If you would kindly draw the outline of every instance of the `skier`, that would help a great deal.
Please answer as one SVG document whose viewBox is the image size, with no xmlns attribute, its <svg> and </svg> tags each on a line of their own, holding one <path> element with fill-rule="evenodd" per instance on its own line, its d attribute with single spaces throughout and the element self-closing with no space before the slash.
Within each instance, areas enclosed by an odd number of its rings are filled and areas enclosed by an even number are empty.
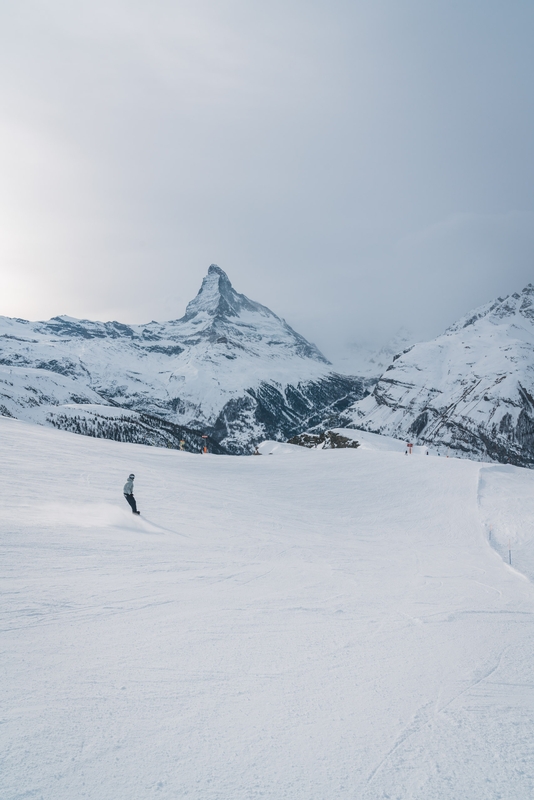
<svg viewBox="0 0 534 800">
<path fill-rule="evenodd" d="M 132 472 L 129 476 L 127 481 L 124 486 L 123 492 L 126 500 L 130 506 L 133 514 L 139 515 L 140 513 L 137 509 L 136 502 L 133 493 L 133 483 L 135 476 Z"/>
</svg>

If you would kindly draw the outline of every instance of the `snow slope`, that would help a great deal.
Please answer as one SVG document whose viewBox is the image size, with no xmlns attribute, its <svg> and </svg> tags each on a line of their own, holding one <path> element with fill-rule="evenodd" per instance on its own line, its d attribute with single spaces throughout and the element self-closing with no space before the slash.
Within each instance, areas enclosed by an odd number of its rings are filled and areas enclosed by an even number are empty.
<svg viewBox="0 0 534 800">
<path fill-rule="evenodd" d="M 469 457 L 515 463 L 520 466 L 534 466 L 534 286 L 530 283 L 523 291 L 476 309 L 434 340 L 415 345 L 394 359 L 369 396 L 355 404 L 346 414 L 346 421 L 370 431 L 400 438 L 412 437 L 420 443 L 453 450 Z"/>
<path fill-rule="evenodd" d="M 3 593 L 1 655 L 3 699 L 0 732 L 2 800 L 39 797 L 45 800 L 157 798 L 307 800 L 376 800 L 390 798 L 426 800 L 527 800 L 534 793 L 534 588 L 517 566 L 511 569 L 488 543 L 488 525 L 506 520 L 520 530 L 530 523 L 531 505 L 515 504 L 513 497 L 532 494 L 532 473 L 521 470 L 506 471 L 466 460 L 408 456 L 394 450 L 369 449 L 312 451 L 302 448 L 259 457 L 204 456 L 88 438 L 0 417 L 2 512 L 0 530 Z M 143 517 L 132 517 L 120 493 L 129 471 L 136 472 L 136 494 Z M 493 504 L 493 477 L 499 482 L 502 503 Z"/>
<path fill-rule="evenodd" d="M 250 452 L 252 444 L 266 437 L 285 438 L 347 406 L 365 394 L 365 381 L 336 374 L 327 359 L 311 344 L 269 309 L 236 292 L 223 269 L 211 264 L 197 296 L 188 305 L 184 316 L 177 320 L 128 326 L 117 322 L 102 323 L 62 316 L 43 323 L 0 317 L 0 414 L 57 425 L 62 418 L 64 404 L 92 404 L 111 405 L 162 418 L 179 426 L 202 430 L 232 452 Z M 36 407 L 48 406 L 46 417 L 36 415 Z"/>
</svg>

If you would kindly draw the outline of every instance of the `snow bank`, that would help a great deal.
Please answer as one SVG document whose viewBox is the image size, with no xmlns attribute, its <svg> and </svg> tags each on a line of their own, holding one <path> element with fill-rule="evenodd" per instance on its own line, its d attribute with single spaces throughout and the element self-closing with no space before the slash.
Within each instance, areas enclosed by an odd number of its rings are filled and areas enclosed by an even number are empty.
<svg viewBox="0 0 534 800">
<path fill-rule="evenodd" d="M 488 540 L 505 562 L 509 561 L 511 551 L 513 566 L 534 582 L 534 472 L 512 466 L 501 465 L 484 467 L 481 471 L 479 490 L 479 499 L 482 518 L 484 522 Z"/>
<path fill-rule="evenodd" d="M 310 450 L 301 446 L 272 440 L 267 440 L 258 444 L 258 449 L 261 455 L 285 455 L 289 454 L 294 455 L 302 454 L 304 452 L 310 452 Z"/>
</svg>

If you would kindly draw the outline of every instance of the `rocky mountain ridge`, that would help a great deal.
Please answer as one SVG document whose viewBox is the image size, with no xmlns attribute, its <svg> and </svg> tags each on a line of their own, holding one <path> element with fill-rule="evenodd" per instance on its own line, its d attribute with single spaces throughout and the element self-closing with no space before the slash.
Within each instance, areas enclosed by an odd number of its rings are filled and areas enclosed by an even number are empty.
<svg viewBox="0 0 534 800">
<path fill-rule="evenodd" d="M 530 467 L 534 466 L 534 286 L 530 283 L 522 291 L 484 305 L 465 316 L 432 341 L 413 345 L 395 357 L 369 396 L 355 403 L 345 414 L 344 423 L 368 431 L 406 439 L 464 456 L 511 463 Z"/>
<path fill-rule="evenodd" d="M 151 417 L 208 434 L 219 447 L 233 453 L 248 452 L 261 438 L 286 439 L 326 416 L 333 417 L 366 393 L 366 380 L 337 374 L 319 350 L 266 307 L 235 291 L 223 269 L 211 264 L 198 293 L 188 305 L 182 318 L 162 323 L 152 321 L 144 325 L 127 325 L 117 322 L 97 322 L 60 316 L 43 323 L 0 317 L 0 413 L 58 427 L 64 419 L 89 413 L 89 406 L 99 407 L 99 415 L 109 417 L 116 432 L 121 423 L 114 409 L 121 408 L 131 413 L 146 417 L 136 422 L 140 431 Z"/>
</svg>

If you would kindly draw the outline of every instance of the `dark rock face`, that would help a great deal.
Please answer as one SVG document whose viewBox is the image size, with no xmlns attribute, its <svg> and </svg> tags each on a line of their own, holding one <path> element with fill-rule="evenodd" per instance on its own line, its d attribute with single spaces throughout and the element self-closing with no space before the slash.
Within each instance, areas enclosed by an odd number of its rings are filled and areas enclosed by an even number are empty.
<svg viewBox="0 0 534 800">
<path fill-rule="evenodd" d="M 323 449 L 343 449 L 348 448 L 355 449 L 360 446 L 359 442 L 343 435 L 331 431 L 327 431 L 319 434 L 302 433 L 288 440 L 288 443 L 306 447 L 310 449 L 321 447 Z"/>
<path fill-rule="evenodd" d="M 428 424 L 429 420 L 429 414 L 428 410 L 423 410 L 425 411 L 421 412 L 410 426 L 409 431 L 414 437 L 418 437 L 423 431 Z"/>
</svg>

